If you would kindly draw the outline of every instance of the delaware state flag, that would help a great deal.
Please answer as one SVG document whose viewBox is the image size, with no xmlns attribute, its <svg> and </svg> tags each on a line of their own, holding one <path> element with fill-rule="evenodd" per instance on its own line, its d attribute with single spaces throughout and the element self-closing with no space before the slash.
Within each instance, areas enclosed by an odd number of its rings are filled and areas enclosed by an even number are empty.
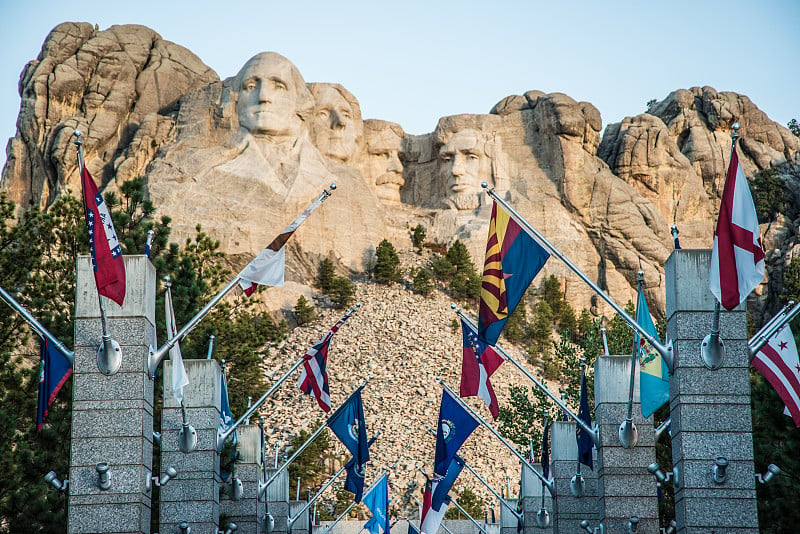
<svg viewBox="0 0 800 534">
<path fill-rule="evenodd" d="M 124 261 L 120 244 L 114 228 L 109 210 L 92 177 L 84 165 L 82 171 L 82 182 L 83 196 L 92 262 L 98 294 L 105 296 L 122 306 L 126 290 L 126 281 Z"/>
<path fill-rule="evenodd" d="M 494 202 L 490 222 L 485 259 L 479 310 L 478 334 L 480 339 L 490 345 L 495 345 L 507 320 L 519 303 L 531 282 L 541 269 L 549 257 L 549 253 L 514 220 L 504 209 Z"/>
</svg>

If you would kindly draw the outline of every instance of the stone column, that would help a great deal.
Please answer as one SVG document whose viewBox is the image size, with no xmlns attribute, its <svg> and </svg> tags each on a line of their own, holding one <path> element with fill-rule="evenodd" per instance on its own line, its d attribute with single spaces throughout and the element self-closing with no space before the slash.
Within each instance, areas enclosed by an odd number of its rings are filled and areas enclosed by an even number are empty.
<svg viewBox="0 0 800 534">
<path fill-rule="evenodd" d="M 237 534 L 257 534 L 257 518 L 264 515 L 263 503 L 259 510 L 258 503 L 258 487 L 261 470 L 261 439 L 260 428 L 255 425 L 242 425 L 237 430 L 239 460 L 235 463 L 235 476 L 241 480 L 243 487 L 243 494 L 240 500 L 232 501 L 228 493 L 223 493 L 223 497 L 220 503 L 220 513 L 227 516 L 238 527 Z"/>
<path fill-rule="evenodd" d="M 580 520 L 588 520 L 594 527 L 599 521 L 597 484 L 596 471 L 592 471 L 586 466 L 581 466 L 581 473 L 585 482 L 585 494 L 581 497 L 574 497 L 570 488 L 572 479 L 575 475 L 577 470 L 577 460 L 576 423 L 572 421 L 554 421 L 551 427 L 551 470 L 556 490 L 553 520 L 554 532 L 561 534 L 586 534 L 580 526 Z M 594 469 L 599 469 L 596 463 Z"/>
<path fill-rule="evenodd" d="M 170 381 L 171 373 L 171 362 L 166 359 L 163 365 L 164 391 L 164 407 L 162 412 L 161 471 L 171 464 L 178 472 L 178 476 L 160 489 L 160 534 L 176 534 L 180 532 L 178 526 L 181 521 L 188 521 L 193 534 L 216 534 L 219 524 L 219 456 L 216 452 L 216 436 L 220 418 L 220 402 L 221 372 L 219 364 L 215 360 L 197 359 L 183 359 L 190 383 L 184 388 L 184 403 L 186 407 L 188 423 L 196 429 L 198 441 L 196 449 L 189 454 L 179 451 L 178 437 L 182 424 L 181 408 L 171 391 Z"/>
<path fill-rule="evenodd" d="M 529 534 L 535 533 L 548 534 L 553 533 L 552 521 L 555 515 L 553 499 L 548 489 L 542 487 L 542 483 L 538 476 L 531 471 L 528 467 L 522 464 L 521 471 L 520 497 L 522 500 L 522 508 L 524 512 L 524 533 Z M 544 504 L 545 508 L 549 514 L 551 526 L 543 529 L 538 527 L 537 518 L 537 514 L 542 506 L 542 494 L 544 491 Z M 504 505 L 500 504 L 503 508 L 507 508 Z M 510 513 L 507 509 L 505 511 Z"/>
<path fill-rule="evenodd" d="M 710 250 L 675 250 L 665 264 L 667 323 L 667 336 L 674 344 L 675 370 L 670 380 L 670 400 L 673 464 L 677 469 L 679 483 L 675 492 L 675 510 L 679 533 L 758 533 L 758 524 L 754 475 L 746 312 L 743 305 L 730 312 L 722 311 L 720 318 L 721 337 L 724 341 L 725 357 L 722 367 L 715 371 L 705 368 L 701 358 L 701 342 L 710 331 L 715 298 L 709 289 Z M 712 470 L 717 457 L 725 457 L 729 463 L 725 482 L 717 485 L 712 478 Z"/>
<path fill-rule="evenodd" d="M 284 534 L 288 532 L 289 500 L 289 483 L 288 472 L 285 468 L 278 477 L 267 487 L 264 499 L 266 502 L 266 506 L 274 520 L 274 525 L 273 534 Z M 265 474 L 267 480 L 278 470 L 275 468 L 266 468 Z"/>
<path fill-rule="evenodd" d="M 153 383 L 147 375 L 148 346 L 154 342 L 155 302 L 155 270 L 145 256 L 126 256 L 126 296 L 122 307 L 105 298 L 110 335 L 122 348 L 122 364 L 118 372 L 110 377 L 99 372 L 96 360 L 102 337 L 99 304 L 90 257 L 78 257 L 77 270 L 75 316 L 75 357 L 73 373 L 73 394 L 68 509 L 68 533 L 150 533 L 151 495 L 144 487 L 152 468 Z M 103 492 L 98 486 L 97 463 L 108 462 L 111 487 Z"/>
<path fill-rule="evenodd" d="M 518 534 L 518 521 L 516 516 L 510 512 L 506 506 L 500 504 L 500 534 Z M 518 499 L 512 498 L 505 499 L 511 507 L 516 509 L 518 504 Z"/>
<path fill-rule="evenodd" d="M 594 465 L 598 475 L 599 519 L 604 525 L 606 534 L 624 533 L 630 517 L 636 515 L 640 520 L 637 533 L 658 533 L 658 511 L 655 479 L 646 469 L 655 461 L 654 434 L 652 418 L 646 420 L 641 415 L 639 403 L 639 381 L 637 372 L 634 389 L 633 421 L 638 431 L 638 443 L 631 449 L 622 448 L 618 436 L 619 426 L 627 416 L 631 359 L 630 355 L 612 356 L 598 356 L 595 365 L 595 412 L 600 431 L 601 446 L 597 455 L 599 465 Z"/>
</svg>

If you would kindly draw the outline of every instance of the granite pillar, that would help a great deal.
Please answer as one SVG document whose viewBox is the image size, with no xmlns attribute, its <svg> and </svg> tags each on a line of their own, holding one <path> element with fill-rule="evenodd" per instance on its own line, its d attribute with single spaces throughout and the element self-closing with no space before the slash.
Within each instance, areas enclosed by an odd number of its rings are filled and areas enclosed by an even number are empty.
<svg viewBox="0 0 800 534">
<path fill-rule="evenodd" d="M 516 516 L 510 512 L 506 506 L 500 504 L 500 534 L 518 534 L 518 520 Z M 507 498 L 506 502 L 516 510 L 518 506 L 518 499 L 512 498 Z"/>
<path fill-rule="evenodd" d="M 259 509 L 258 496 L 258 486 L 261 474 L 261 428 L 255 425 L 244 425 L 237 428 L 238 448 L 239 459 L 236 464 L 235 471 L 236 477 L 241 480 L 243 487 L 242 497 L 237 501 L 232 500 L 229 492 L 223 492 L 222 499 L 220 503 L 220 513 L 227 516 L 238 527 L 237 534 L 257 534 L 257 518 L 264 516 L 264 506 Z"/>
<path fill-rule="evenodd" d="M 586 534 L 580 526 L 580 520 L 588 520 L 592 526 L 599 522 L 597 481 L 596 472 L 582 465 L 581 471 L 585 484 L 584 496 L 576 498 L 571 491 L 571 482 L 577 471 L 577 458 L 578 452 L 576 438 L 576 423 L 572 421 L 554 421 L 551 426 L 551 470 L 556 490 L 553 519 L 553 531 L 562 534 Z M 596 463 L 595 470 L 599 469 Z"/>
<path fill-rule="evenodd" d="M 280 474 L 267 488 L 263 497 L 262 506 L 265 504 L 268 511 L 274 521 L 274 526 L 272 534 L 284 534 L 288 532 L 289 502 L 289 481 L 287 469 L 283 469 Z M 267 480 L 274 475 L 278 468 L 273 467 L 265 469 L 265 476 Z"/>
<path fill-rule="evenodd" d="M 553 499 L 548 489 L 542 487 L 541 479 L 529 468 L 522 463 L 521 472 L 520 497 L 522 501 L 522 509 L 524 513 L 523 519 L 524 533 L 529 534 L 539 533 L 542 534 L 550 534 L 554 532 L 552 522 L 555 514 Z M 543 506 L 548 514 L 550 521 L 550 525 L 544 528 L 539 527 L 537 521 L 537 514 Z M 544 500 L 541 498 L 544 493 Z M 499 506 L 506 508 L 502 504 Z"/>
<path fill-rule="evenodd" d="M 124 258 L 127 278 L 125 299 L 122 308 L 104 296 L 111 338 L 120 344 L 122 361 L 119 371 L 109 376 L 102 374 L 97 367 L 97 349 L 103 340 L 98 297 L 90 257 L 78 257 L 77 270 L 75 316 L 75 353 L 73 375 L 73 403 L 70 458 L 67 532 L 71 534 L 106 533 L 150 533 L 151 495 L 145 485 L 151 474 L 153 442 L 153 382 L 147 375 L 148 346 L 154 342 L 155 304 L 155 271 L 146 256 L 128 256 Z M 102 491 L 98 484 L 97 463 L 108 462 L 111 487 Z"/>
<path fill-rule="evenodd" d="M 171 362 L 165 359 L 162 375 L 164 379 L 164 399 L 162 415 L 161 461 L 162 471 L 171 464 L 178 472 L 178 476 L 160 489 L 160 534 L 179 534 L 179 522 L 187 521 L 192 529 L 192 534 L 216 534 L 219 526 L 219 455 L 216 451 L 216 435 L 220 420 L 221 372 L 219 364 L 215 360 L 197 359 L 184 359 L 184 365 L 190 382 L 184 389 L 184 404 L 186 408 L 188 422 L 197 432 L 197 448 L 188 454 L 180 451 L 178 444 L 179 432 L 182 427 L 181 408 L 172 393 L 170 384 Z"/>
<path fill-rule="evenodd" d="M 595 416 L 600 429 L 601 445 L 598 449 L 596 470 L 598 478 L 599 520 L 603 523 L 606 534 L 626 534 L 630 517 L 639 516 L 638 534 L 654 534 L 658 532 L 659 520 L 655 480 L 646 468 L 655 461 L 655 444 L 652 418 L 646 419 L 642 417 L 639 402 L 639 381 L 638 370 L 635 376 L 633 414 L 633 422 L 638 430 L 638 442 L 634 448 L 624 449 L 619 440 L 619 426 L 627 416 L 627 404 L 629 396 L 631 361 L 631 355 L 598 356 L 595 365 Z"/>
<path fill-rule="evenodd" d="M 679 533 L 757 533 L 758 529 L 753 453 L 749 373 L 749 358 L 746 310 L 742 305 L 729 312 L 722 309 L 720 316 L 720 335 L 725 347 L 725 357 L 721 368 L 714 370 L 706 368 L 701 358 L 701 342 L 710 332 L 715 299 L 709 288 L 710 250 L 683 250 L 673 251 L 665 265 L 667 320 L 667 334 L 674 347 L 675 369 L 670 381 L 670 400 L 673 464 L 677 469 L 679 483 L 675 492 L 675 510 Z M 717 457 L 724 457 L 728 463 L 726 480 L 720 485 L 712 480 L 712 470 Z"/>
</svg>

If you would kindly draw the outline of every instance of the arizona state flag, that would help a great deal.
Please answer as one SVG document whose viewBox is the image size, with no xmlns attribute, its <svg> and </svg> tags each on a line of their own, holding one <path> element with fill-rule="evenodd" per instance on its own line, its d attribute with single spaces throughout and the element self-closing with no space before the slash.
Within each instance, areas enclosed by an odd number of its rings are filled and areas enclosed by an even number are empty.
<svg viewBox="0 0 800 534">
<path fill-rule="evenodd" d="M 513 312 L 533 279 L 541 269 L 549 257 L 549 253 L 514 220 L 504 209 L 494 202 L 490 222 L 485 259 L 479 310 L 478 333 L 480 339 L 490 345 L 495 345 L 508 318 Z"/>
<path fill-rule="evenodd" d="M 84 165 L 82 172 L 82 184 L 84 204 L 88 231 L 92 263 L 98 294 L 105 296 L 122 306 L 126 290 L 126 279 L 124 262 L 121 247 L 115 231 L 109 210 L 92 177 Z"/>
</svg>

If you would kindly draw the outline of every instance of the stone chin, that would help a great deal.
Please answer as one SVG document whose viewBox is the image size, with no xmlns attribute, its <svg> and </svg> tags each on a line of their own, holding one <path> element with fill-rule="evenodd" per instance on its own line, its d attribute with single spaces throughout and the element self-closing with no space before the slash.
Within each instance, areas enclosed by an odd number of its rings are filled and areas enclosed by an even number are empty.
<svg viewBox="0 0 800 534">
<path fill-rule="evenodd" d="M 445 208 L 453 208 L 459 210 L 474 210 L 480 208 L 480 194 L 476 192 L 468 192 L 466 193 L 457 193 L 449 196 L 443 201 Z"/>
</svg>

